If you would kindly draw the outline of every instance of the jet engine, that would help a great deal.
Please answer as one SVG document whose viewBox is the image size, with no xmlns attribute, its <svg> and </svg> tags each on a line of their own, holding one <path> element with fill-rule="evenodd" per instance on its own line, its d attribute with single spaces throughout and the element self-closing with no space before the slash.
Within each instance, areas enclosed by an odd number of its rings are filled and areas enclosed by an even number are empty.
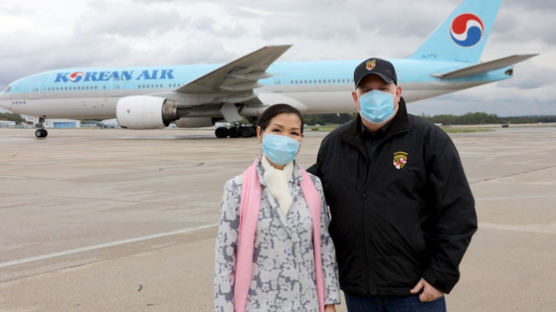
<svg viewBox="0 0 556 312">
<path fill-rule="evenodd" d="M 179 118 L 178 113 L 177 106 L 173 100 L 152 96 L 127 96 L 129 97 L 124 97 L 119 100 L 116 107 L 116 114 L 118 123 L 122 128 L 135 129 L 152 129 L 163 128 L 169 125 L 169 123 Z"/>
</svg>

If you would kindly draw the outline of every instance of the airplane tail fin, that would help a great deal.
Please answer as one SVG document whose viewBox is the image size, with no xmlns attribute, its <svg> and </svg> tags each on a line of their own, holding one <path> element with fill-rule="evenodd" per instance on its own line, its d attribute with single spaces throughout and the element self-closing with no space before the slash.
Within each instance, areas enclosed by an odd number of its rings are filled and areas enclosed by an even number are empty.
<svg viewBox="0 0 556 312">
<path fill-rule="evenodd" d="M 408 57 L 411 59 L 422 59 L 465 62 L 474 63 L 478 62 L 502 1 L 503 0 L 464 0 L 450 15 L 428 38 L 413 54 Z"/>
</svg>

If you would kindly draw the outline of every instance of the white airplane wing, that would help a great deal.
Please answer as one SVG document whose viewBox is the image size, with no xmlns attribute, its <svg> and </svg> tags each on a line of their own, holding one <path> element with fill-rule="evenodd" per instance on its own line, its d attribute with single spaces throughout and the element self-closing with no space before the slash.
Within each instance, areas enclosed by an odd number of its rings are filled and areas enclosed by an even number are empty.
<svg viewBox="0 0 556 312">
<path fill-rule="evenodd" d="M 538 55 L 539 54 L 525 54 L 523 55 L 514 55 L 474 65 L 460 69 L 451 72 L 440 74 L 434 74 L 433 76 L 437 78 L 444 79 L 451 79 L 467 77 L 494 70 L 500 69 L 523 61 Z"/>
<path fill-rule="evenodd" d="M 241 104 L 253 107 L 257 106 L 257 109 L 264 109 L 264 105 L 254 92 L 254 89 L 264 87 L 257 80 L 271 77 L 272 75 L 266 72 L 267 68 L 286 51 L 292 46 L 290 45 L 278 45 L 274 46 L 266 46 L 218 68 L 185 85 L 181 86 L 173 91 L 184 96 L 194 96 L 200 99 L 197 105 L 191 105 L 186 109 L 190 110 L 201 109 L 216 105 L 225 119 L 229 122 L 241 121 L 242 117 L 236 104 Z"/>
<path fill-rule="evenodd" d="M 276 46 L 266 46 L 231 62 L 191 82 L 176 89 L 177 92 L 194 94 L 203 93 L 224 93 L 240 95 L 241 94 L 252 93 L 253 89 L 263 86 L 257 83 L 257 80 L 272 77 L 265 71 L 269 66 L 286 51 L 292 46 L 290 45 L 278 45 Z"/>
</svg>

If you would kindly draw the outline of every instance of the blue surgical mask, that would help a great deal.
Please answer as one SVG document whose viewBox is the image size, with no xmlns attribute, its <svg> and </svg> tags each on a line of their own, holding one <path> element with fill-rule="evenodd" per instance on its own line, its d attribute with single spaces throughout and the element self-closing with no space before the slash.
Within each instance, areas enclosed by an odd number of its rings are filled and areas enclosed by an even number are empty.
<svg viewBox="0 0 556 312">
<path fill-rule="evenodd" d="M 373 90 L 362 95 L 359 100 L 360 104 L 360 113 L 362 117 L 370 123 L 379 124 L 389 119 L 395 113 L 394 108 L 394 96 L 389 93 L 377 90 Z"/>
<path fill-rule="evenodd" d="M 263 151 L 267 158 L 273 163 L 277 165 L 284 165 L 288 163 L 294 159 L 298 152 L 300 145 L 298 141 L 291 138 L 287 136 L 270 134 L 264 134 L 263 136 L 262 145 Z"/>
</svg>

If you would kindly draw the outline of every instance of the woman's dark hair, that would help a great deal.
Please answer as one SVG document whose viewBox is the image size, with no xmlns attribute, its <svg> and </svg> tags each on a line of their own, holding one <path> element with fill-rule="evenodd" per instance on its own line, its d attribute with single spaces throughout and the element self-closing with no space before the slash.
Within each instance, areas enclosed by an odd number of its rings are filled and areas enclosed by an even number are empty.
<svg viewBox="0 0 556 312">
<path fill-rule="evenodd" d="M 303 127 L 304 123 L 303 118 L 299 110 L 292 106 L 288 104 L 276 104 L 267 108 L 260 116 L 258 121 L 258 125 L 263 132 L 267 128 L 271 120 L 276 116 L 283 113 L 290 114 L 296 114 L 299 118 L 301 122 L 301 126 L 300 130 L 303 134 Z"/>
</svg>

